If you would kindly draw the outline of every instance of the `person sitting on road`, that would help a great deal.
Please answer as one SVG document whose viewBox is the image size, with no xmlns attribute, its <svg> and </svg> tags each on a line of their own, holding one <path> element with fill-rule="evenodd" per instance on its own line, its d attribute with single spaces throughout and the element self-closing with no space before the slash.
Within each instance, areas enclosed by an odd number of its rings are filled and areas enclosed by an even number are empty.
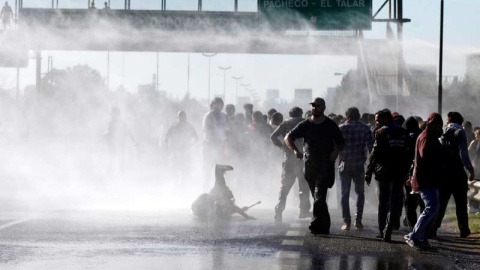
<svg viewBox="0 0 480 270">
<path fill-rule="evenodd" d="M 255 219 L 250 216 L 245 212 L 250 208 L 246 207 L 241 208 L 236 205 L 234 196 L 232 192 L 226 184 L 225 178 L 224 176 L 226 171 L 233 170 L 233 167 L 226 165 L 216 165 L 215 170 L 215 184 L 209 193 L 201 194 L 194 202 L 191 207 L 192 211 L 197 217 L 208 220 L 213 219 L 222 219 L 227 218 L 236 213 L 247 219 Z"/>
</svg>

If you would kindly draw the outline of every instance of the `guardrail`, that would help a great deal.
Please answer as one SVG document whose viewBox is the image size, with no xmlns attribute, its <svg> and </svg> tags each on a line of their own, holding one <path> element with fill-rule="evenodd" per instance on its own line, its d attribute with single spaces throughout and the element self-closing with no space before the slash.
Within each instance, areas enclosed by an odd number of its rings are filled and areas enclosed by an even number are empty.
<svg viewBox="0 0 480 270">
<path fill-rule="evenodd" d="M 467 194 L 467 196 L 469 200 L 469 206 L 470 212 L 480 212 L 480 180 L 476 180 L 472 181 L 469 181 L 469 190 Z"/>
</svg>

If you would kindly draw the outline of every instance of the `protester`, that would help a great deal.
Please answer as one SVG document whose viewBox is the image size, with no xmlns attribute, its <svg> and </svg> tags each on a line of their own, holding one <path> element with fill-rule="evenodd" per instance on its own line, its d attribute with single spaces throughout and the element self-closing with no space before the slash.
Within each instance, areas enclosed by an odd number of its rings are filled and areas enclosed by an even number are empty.
<svg viewBox="0 0 480 270">
<path fill-rule="evenodd" d="M 301 108 L 295 107 L 289 111 L 290 118 L 284 122 L 280 124 L 278 128 L 271 134 L 270 138 L 274 145 L 283 151 L 282 174 L 281 185 L 278 202 L 275 208 L 275 222 L 282 222 L 282 214 L 285 208 L 287 197 L 297 178 L 299 188 L 300 210 L 299 218 L 308 218 L 311 205 L 309 198 L 310 196 L 308 183 L 307 183 L 303 174 L 303 162 L 297 159 L 293 153 L 277 138 L 281 137 L 283 139 L 287 134 L 291 130 L 304 120 L 302 117 L 303 112 Z M 302 139 L 298 139 L 294 141 L 294 142 L 298 149 L 302 147 Z"/>
<path fill-rule="evenodd" d="M 390 242 L 392 233 L 394 229 L 399 222 L 400 214 L 403 202 L 403 186 L 408 176 L 411 160 L 409 156 L 408 145 L 409 136 L 404 129 L 394 124 L 392 114 L 387 108 L 376 113 L 375 117 L 377 128 L 374 134 L 375 138 L 375 142 L 366 174 L 366 181 L 369 186 L 374 173 L 378 183 L 379 193 L 378 219 L 379 231 L 378 238 L 382 238 L 386 242 Z"/>
<path fill-rule="evenodd" d="M 475 140 L 475 137 L 472 123 L 469 121 L 464 121 L 463 124 L 463 128 L 465 131 L 467 140 L 467 144 L 470 145 L 473 140 Z"/>
<path fill-rule="evenodd" d="M 249 125 L 252 123 L 253 107 L 253 105 L 248 103 L 245 103 L 243 107 L 245 111 L 244 117 L 245 115 L 246 124 Z"/>
<path fill-rule="evenodd" d="M 405 211 L 405 215 L 403 221 L 404 226 L 411 228 L 416 224 L 417 220 L 417 209 L 419 205 L 422 212 L 425 207 L 423 201 L 418 193 L 412 193 L 411 185 L 405 185 L 405 199 L 404 203 Z M 421 132 L 417 121 L 414 117 L 410 117 L 404 122 L 403 128 L 406 130 L 410 137 L 409 143 L 410 157 L 413 165 L 415 157 L 416 141 Z"/>
<path fill-rule="evenodd" d="M 277 112 L 273 114 L 271 118 L 270 125 L 274 130 L 282 123 L 284 118 L 282 114 L 278 112 Z"/>
<path fill-rule="evenodd" d="M 235 113 L 236 110 L 234 105 L 232 104 L 227 104 L 225 108 L 226 116 L 227 116 L 227 120 L 229 121 L 233 120 Z"/>
<path fill-rule="evenodd" d="M 197 133 L 192 125 L 187 122 L 187 115 L 183 110 L 177 113 L 177 121 L 168 129 L 164 138 L 164 148 L 168 156 L 169 162 L 174 172 L 179 175 L 181 182 L 183 183 L 188 180 L 191 167 L 192 146 L 198 139 Z"/>
<path fill-rule="evenodd" d="M 449 112 L 447 116 L 447 125 L 441 138 L 442 143 L 446 149 L 446 160 L 444 163 L 446 167 L 446 175 L 447 179 L 439 189 L 440 203 L 440 209 L 431 236 L 436 238 L 437 231 L 441 226 L 450 197 L 454 196 L 458 225 L 460 232 L 460 237 L 465 238 L 471 234 L 468 222 L 468 200 L 467 196 L 468 186 L 468 180 L 474 180 L 475 176 L 474 170 L 468 152 L 468 148 L 466 134 L 462 126 L 463 120 L 463 116 L 457 112 Z M 469 171 L 470 177 L 467 176 L 465 169 Z"/>
<path fill-rule="evenodd" d="M 11 8 L 8 3 L 9 2 L 5 2 L 5 4 L 2 9 L 0 13 L 0 15 L 2 19 L 3 28 L 4 30 L 11 27 L 11 21 L 13 16 L 13 12 Z"/>
<path fill-rule="evenodd" d="M 203 120 L 204 144 L 203 154 L 204 160 L 203 171 L 204 175 L 204 187 L 208 186 L 208 180 L 209 182 L 211 172 L 216 164 L 221 163 L 224 157 L 224 150 L 226 139 L 226 126 L 227 118 L 226 114 L 222 112 L 224 105 L 222 98 L 217 97 L 212 100 L 210 107 L 210 112 L 204 115 Z"/>
<path fill-rule="evenodd" d="M 474 165 L 475 175 L 480 175 L 480 127 L 475 127 L 474 130 L 475 140 L 470 144 L 469 148 L 469 152 L 472 162 L 473 167 Z"/>
<path fill-rule="evenodd" d="M 272 108 L 268 110 L 267 113 L 267 123 L 271 125 L 273 123 L 271 123 L 273 115 L 278 112 L 277 111 L 275 108 Z"/>
<path fill-rule="evenodd" d="M 346 110 L 346 122 L 339 126 L 345 140 L 345 148 L 340 152 L 339 159 L 339 177 L 341 184 L 341 195 L 342 215 L 344 223 L 341 230 L 349 230 L 351 226 L 351 220 L 349 202 L 351 184 L 353 180 L 355 192 L 357 196 L 356 205 L 356 214 L 354 226 L 359 229 L 363 229 L 362 219 L 365 200 L 365 165 L 367 158 L 367 153 L 372 150 L 374 141 L 371 130 L 364 124 L 360 122 L 360 114 L 357 108 L 353 107 Z"/>
<path fill-rule="evenodd" d="M 309 185 L 311 193 L 315 199 L 313 209 L 313 219 L 309 228 L 312 234 L 329 234 L 330 226 L 330 217 L 326 200 L 328 189 L 333 186 L 335 179 L 335 162 L 340 152 L 344 147 L 345 141 L 337 124 L 323 114 L 326 108 L 325 101 L 321 98 L 316 98 L 310 103 L 312 111 L 312 117 L 302 122 L 286 135 L 285 142 L 289 149 L 293 151 L 296 157 L 300 159 L 305 159 L 305 178 Z M 294 142 L 302 137 L 304 140 L 304 154 L 299 150 Z"/>
<path fill-rule="evenodd" d="M 423 201 L 425 204 L 425 208 L 419 218 L 414 227 L 413 232 L 405 236 L 407 244 L 414 248 L 425 249 L 430 248 L 428 241 L 429 236 L 433 227 L 435 218 L 439 210 L 439 193 L 438 189 L 441 185 L 445 173 L 439 167 L 443 163 L 444 151 L 438 139 L 442 133 L 443 120 L 440 115 L 436 113 L 432 113 L 426 123 L 426 128 L 419 137 L 416 143 L 414 173 L 409 184 L 414 192 L 419 192 Z"/>
</svg>

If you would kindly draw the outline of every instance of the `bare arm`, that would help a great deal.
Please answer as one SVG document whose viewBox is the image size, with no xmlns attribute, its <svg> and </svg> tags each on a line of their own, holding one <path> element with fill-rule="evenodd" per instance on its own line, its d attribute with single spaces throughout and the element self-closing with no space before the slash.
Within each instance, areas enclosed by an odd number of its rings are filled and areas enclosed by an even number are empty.
<svg viewBox="0 0 480 270">
<path fill-rule="evenodd" d="M 303 159 L 303 155 L 296 146 L 294 142 L 294 140 L 291 136 L 291 133 L 288 133 L 284 140 L 286 145 L 289 149 L 293 151 L 297 158 L 302 159 Z"/>
<path fill-rule="evenodd" d="M 280 126 L 276 128 L 270 136 L 270 138 L 273 144 L 279 148 L 281 149 L 283 148 L 283 144 L 282 143 L 278 138 L 280 136 L 284 134 L 284 130 L 283 125 L 280 125 Z"/>
</svg>

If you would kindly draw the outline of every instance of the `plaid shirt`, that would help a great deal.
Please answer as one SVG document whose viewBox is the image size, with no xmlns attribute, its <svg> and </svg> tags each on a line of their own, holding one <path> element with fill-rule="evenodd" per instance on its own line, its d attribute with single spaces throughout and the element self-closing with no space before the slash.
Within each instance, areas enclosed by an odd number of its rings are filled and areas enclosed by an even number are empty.
<svg viewBox="0 0 480 270">
<path fill-rule="evenodd" d="M 345 146 L 344 150 L 340 153 L 339 158 L 340 166 L 343 167 L 344 165 L 344 170 L 356 170 L 364 167 L 367 159 L 367 151 L 373 147 L 374 141 L 373 137 L 372 132 L 368 126 L 362 123 L 357 121 L 352 121 L 350 120 L 339 126 L 345 140 Z"/>
</svg>

